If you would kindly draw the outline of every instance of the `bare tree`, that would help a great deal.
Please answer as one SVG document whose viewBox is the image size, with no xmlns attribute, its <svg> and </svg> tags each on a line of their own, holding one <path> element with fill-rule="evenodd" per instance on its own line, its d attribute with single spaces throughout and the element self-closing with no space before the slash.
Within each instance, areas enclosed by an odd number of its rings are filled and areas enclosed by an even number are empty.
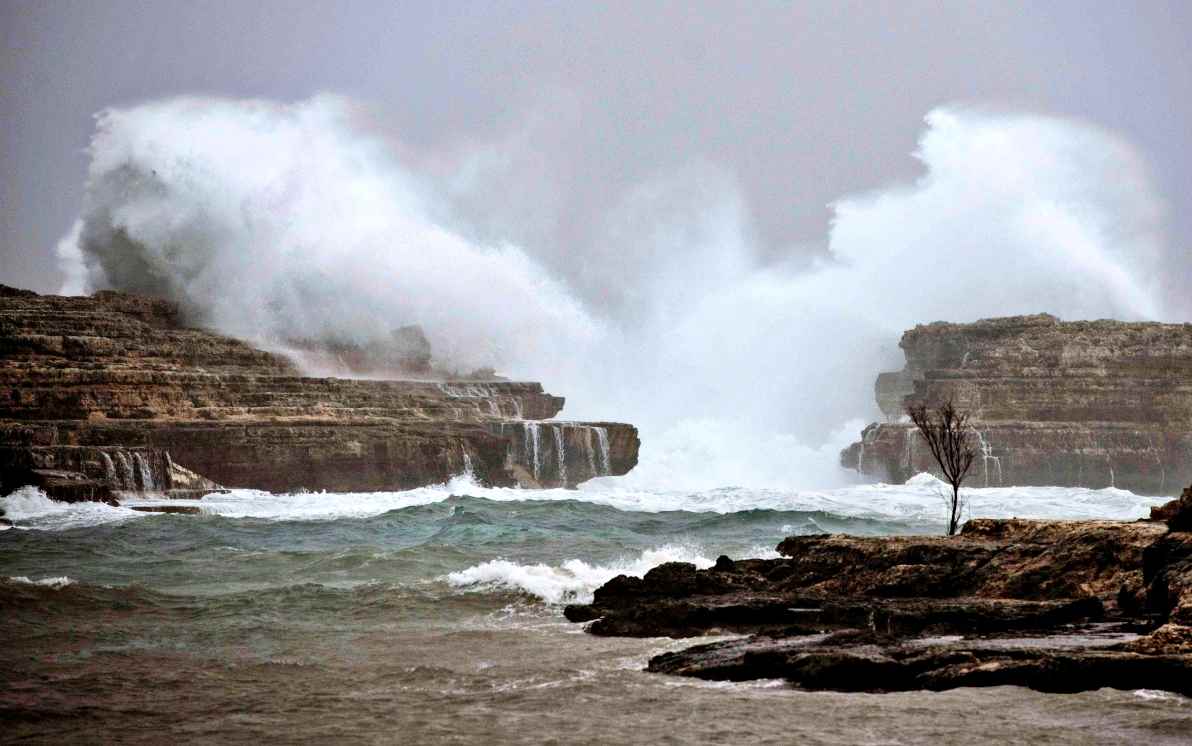
<svg viewBox="0 0 1192 746">
<path fill-rule="evenodd" d="M 948 536 L 954 535 L 959 528 L 962 506 L 960 498 L 960 488 L 975 458 L 975 450 L 970 441 L 969 413 L 958 411 L 950 401 L 933 411 L 929 410 L 925 404 L 911 404 L 907 409 L 908 414 L 927 443 L 930 450 L 952 490 L 949 506 Z"/>
</svg>

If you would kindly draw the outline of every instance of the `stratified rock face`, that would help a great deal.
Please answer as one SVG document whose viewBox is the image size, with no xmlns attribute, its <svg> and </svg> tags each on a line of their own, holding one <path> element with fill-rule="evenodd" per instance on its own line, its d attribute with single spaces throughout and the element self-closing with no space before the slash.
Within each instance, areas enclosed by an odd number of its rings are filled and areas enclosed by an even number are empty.
<svg viewBox="0 0 1192 746">
<path fill-rule="evenodd" d="M 30 483 L 42 485 L 66 499 L 106 499 L 107 491 L 197 490 L 216 484 L 281 491 L 298 490 L 370 491 L 400 489 L 441 482 L 470 469 L 481 480 L 492 485 L 571 486 L 596 476 L 624 474 L 636 464 L 639 443 L 635 427 L 619 423 L 542 422 L 558 414 L 565 400 L 545 393 L 540 384 L 503 381 L 399 381 L 301 377 L 286 358 L 207 331 L 181 327 L 174 306 L 159 300 L 105 291 L 88 298 L 44 296 L 0 286 L 0 490 Z M 428 356 L 420 334 L 407 328 L 394 334 L 407 364 L 422 368 Z"/>
<path fill-rule="evenodd" d="M 935 406 L 951 399 L 959 408 L 970 411 L 980 451 L 967 483 L 975 486 L 1038 485 L 1101 487 L 1114 486 L 1145 494 L 1174 494 L 1192 478 L 1192 325 L 1104 321 L 1062 322 L 1049 314 L 984 320 L 969 324 L 937 323 L 919 326 L 905 333 L 900 343 L 908 362 L 903 371 L 878 375 L 875 396 L 888 421 L 866 427 L 860 440 L 841 453 L 841 464 L 886 481 L 901 482 L 919 472 L 935 470 L 935 463 L 912 425 L 902 421 L 907 400 Z"/>
</svg>

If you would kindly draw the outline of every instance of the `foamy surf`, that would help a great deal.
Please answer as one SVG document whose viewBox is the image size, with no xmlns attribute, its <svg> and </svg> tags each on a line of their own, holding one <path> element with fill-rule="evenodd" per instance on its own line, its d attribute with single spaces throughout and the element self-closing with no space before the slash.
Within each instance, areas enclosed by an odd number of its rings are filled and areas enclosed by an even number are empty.
<svg viewBox="0 0 1192 746">
<path fill-rule="evenodd" d="M 70 585 L 74 584 L 74 580 L 68 576 L 48 577 L 34 580 L 26 576 L 9 576 L 8 581 L 15 583 L 45 587 L 56 590 L 60 590 Z"/>
<path fill-rule="evenodd" d="M 492 560 L 446 575 L 447 583 L 467 591 L 513 590 L 528 593 L 550 604 L 591 602 L 594 590 L 618 575 L 642 576 L 652 568 L 667 562 L 689 562 L 701 568 L 711 567 L 714 563 L 697 548 L 683 545 L 666 545 L 644 551 L 636 558 L 607 565 L 592 565 L 582 560 L 572 559 L 557 566 L 542 564 L 520 564 L 502 559 Z"/>
<path fill-rule="evenodd" d="M 129 508 L 164 504 L 197 507 L 203 515 L 289 521 L 326 521 L 377 516 L 391 511 L 437 503 L 463 495 L 501 502 L 574 501 L 634 512 L 657 513 L 671 511 L 726 514 L 754 510 L 820 512 L 841 518 L 943 525 L 945 485 L 928 474 L 920 474 L 903 485 L 867 484 L 820 490 L 794 490 L 727 487 L 694 491 L 620 487 L 614 480 L 594 480 L 577 490 L 555 489 L 541 490 L 483 487 L 464 474 L 444 484 L 403 491 L 362 493 L 299 493 L 281 494 L 241 489 L 196 500 L 126 499 L 120 508 L 97 503 L 60 503 L 27 486 L 0 500 L 0 505 L 17 527 L 60 530 L 151 516 Z M 1147 516 L 1151 507 L 1165 503 L 1169 498 L 1144 496 L 1116 488 L 1092 489 L 1072 487 L 993 487 L 963 489 L 968 505 L 965 518 L 1006 518 L 1135 520 Z"/>
</svg>

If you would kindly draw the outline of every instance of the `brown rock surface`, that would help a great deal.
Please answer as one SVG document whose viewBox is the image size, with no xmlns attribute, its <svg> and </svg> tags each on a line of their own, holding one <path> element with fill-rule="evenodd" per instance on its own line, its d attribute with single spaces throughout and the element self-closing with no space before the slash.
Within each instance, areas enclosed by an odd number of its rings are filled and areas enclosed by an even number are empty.
<svg viewBox="0 0 1192 746">
<path fill-rule="evenodd" d="M 878 375 L 875 396 L 888 422 L 868 425 L 859 441 L 841 453 L 842 465 L 894 483 L 934 468 L 931 456 L 910 425 L 900 421 L 907 399 L 936 405 L 950 399 L 972 414 L 981 449 L 968 482 L 975 486 L 1020 485 L 1115 486 L 1145 494 L 1173 494 L 1192 479 L 1192 324 L 1130 323 L 1106 320 L 1065 322 L 1048 315 L 986 319 L 970 324 L 936 323 L 918 326 L 904 334 L 900 343 L 907 361 L 903 371 Z"/>
<path fill-rule="evenodd" d="M 566 607 L 568 620 L 589 623 L 588 632 L 604 635 L 685 637 L 733 632 L 752 635 L 660 655 L 649 661 L 649 671 L 715 679 L 781 678 L 804 688 L 873 692 L 1015 684 L 1058 693 L 1107 687 L 1164 689 L 1192 695 L 1192 533 L 1176 532 L 1157 522 L 982 520 L 971 520 L 957 537 L 861 537 L 830 535 L 789 537 L 779 545 L 780 559 L 733 561 L 723 556 L 712 569 L 700 570 L 687 563 L 670 563 L 653 569 L 641 578 L 618 576 L 597 590 L 591 604 Z"/>
<path fill-rule="evenodd" d="M 44 484 L 66 499 L 107 499 L 103 487 L 116 491 L 200 490 L 217 484 L 282 491 L 299 489 L 349 491 L 400 489 L 441 482 L 470 467 L 481 481 L 494 485 L 571 486 L 597 475 L 624 474 L 636 464 L 639 441 L 634 427 L 619 423 L 541 422 L 559 413 L 564 399 L 547 394 L 538 383 L 499 381 L 357 380 L 303 377 L 286 358 L 210 332 L 181 326 L 175 307 L 163 301 L 107 291 L 88 297 L 44 296 L 0 286 L 0 489 L 12 489 L 18 482 Z M 425 370 L 426 353 L 420 333 L 407 328 L 394 333 L 398 351 L 384 361 Z"/>
</svg>

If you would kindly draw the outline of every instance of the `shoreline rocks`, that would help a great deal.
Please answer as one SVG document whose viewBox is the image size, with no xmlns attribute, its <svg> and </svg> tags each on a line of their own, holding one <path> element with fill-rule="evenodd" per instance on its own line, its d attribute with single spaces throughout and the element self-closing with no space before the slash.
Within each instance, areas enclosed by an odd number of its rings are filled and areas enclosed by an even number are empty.
<svg viewBox="0 0 1192 746">
<path fill-rule="evenodd" d="M 250 487 L 278 492 L 300 490 L 369 491 L 407 489 L 441 482 L 468 471 L 485 485 L 569 488 L 596 476 L 625 474 L 636 465 L 639 439 L 632 424 L 554 421 L 565 400 L 546 393 L 538 383 L 495 380 L 370 380 L 302 377 L 287 358 L 205 330 L 182 327 L 176 307 L 161 300 L 113 292 L 84 297 L 45 296 L 0 285 L 0 493 L 33 483 L 58 500 L 110 500 L 123 491 L 186 496 L 221 487 Z M 426 372 L 426 339 L 406 328 L 395 333 L 396 352 L 383 351 L 382 362 Z"/>
<path fill-rule="evenodd" d="M 949 400 L 971 413 L 979 451 L 967 483 L 972 486 L 1047 485 L 1099 488 L 1114 486 L 1143 494 L 1172 495 L 1192 479 L 1192 324 L 1133 323 L 1106 320 L 1065 322 L 1046 314 L 980 320 L 969 324 L 936 323 L 921 325 L 904 333 L 899 344 L 907 360 L 903 370 L 878 374 L 874 396 L 886 420 L 865 427 L 860 441 L 841 452 L 840 465 L 884 481 L 900 483 L 918 473 L 936 470 L 932 457 L 910 423 L 903 421 L 907 401 L 923 402 L 932 407 Z"/>
<path fill-rule="evenodd" d="M 783 679 L 800 688 L 857 691 L 941 690 L 961 686 L 1025 685 L 1042 691 L 1071 692 L 1103 687 L 1162 689 L 1192 696 L 1192 533 L 1158 522 L 983 520 L 970 520 L 956 537 L 864 537 L 825 535 L 788 537 L 777 547 L 782 558 L 734 560 L 722 556 L 713 567 L 702 571 L 687 563 L 670 563 L 651 569 L 642 579 L 620 575 L 596 590 L 592 603 L 566 606 L 565 616 L 596 635 L 689 637 L 729 634 L 747 635 L 653 657 L 647 671 L 719 680 Z"/>
</svg>

